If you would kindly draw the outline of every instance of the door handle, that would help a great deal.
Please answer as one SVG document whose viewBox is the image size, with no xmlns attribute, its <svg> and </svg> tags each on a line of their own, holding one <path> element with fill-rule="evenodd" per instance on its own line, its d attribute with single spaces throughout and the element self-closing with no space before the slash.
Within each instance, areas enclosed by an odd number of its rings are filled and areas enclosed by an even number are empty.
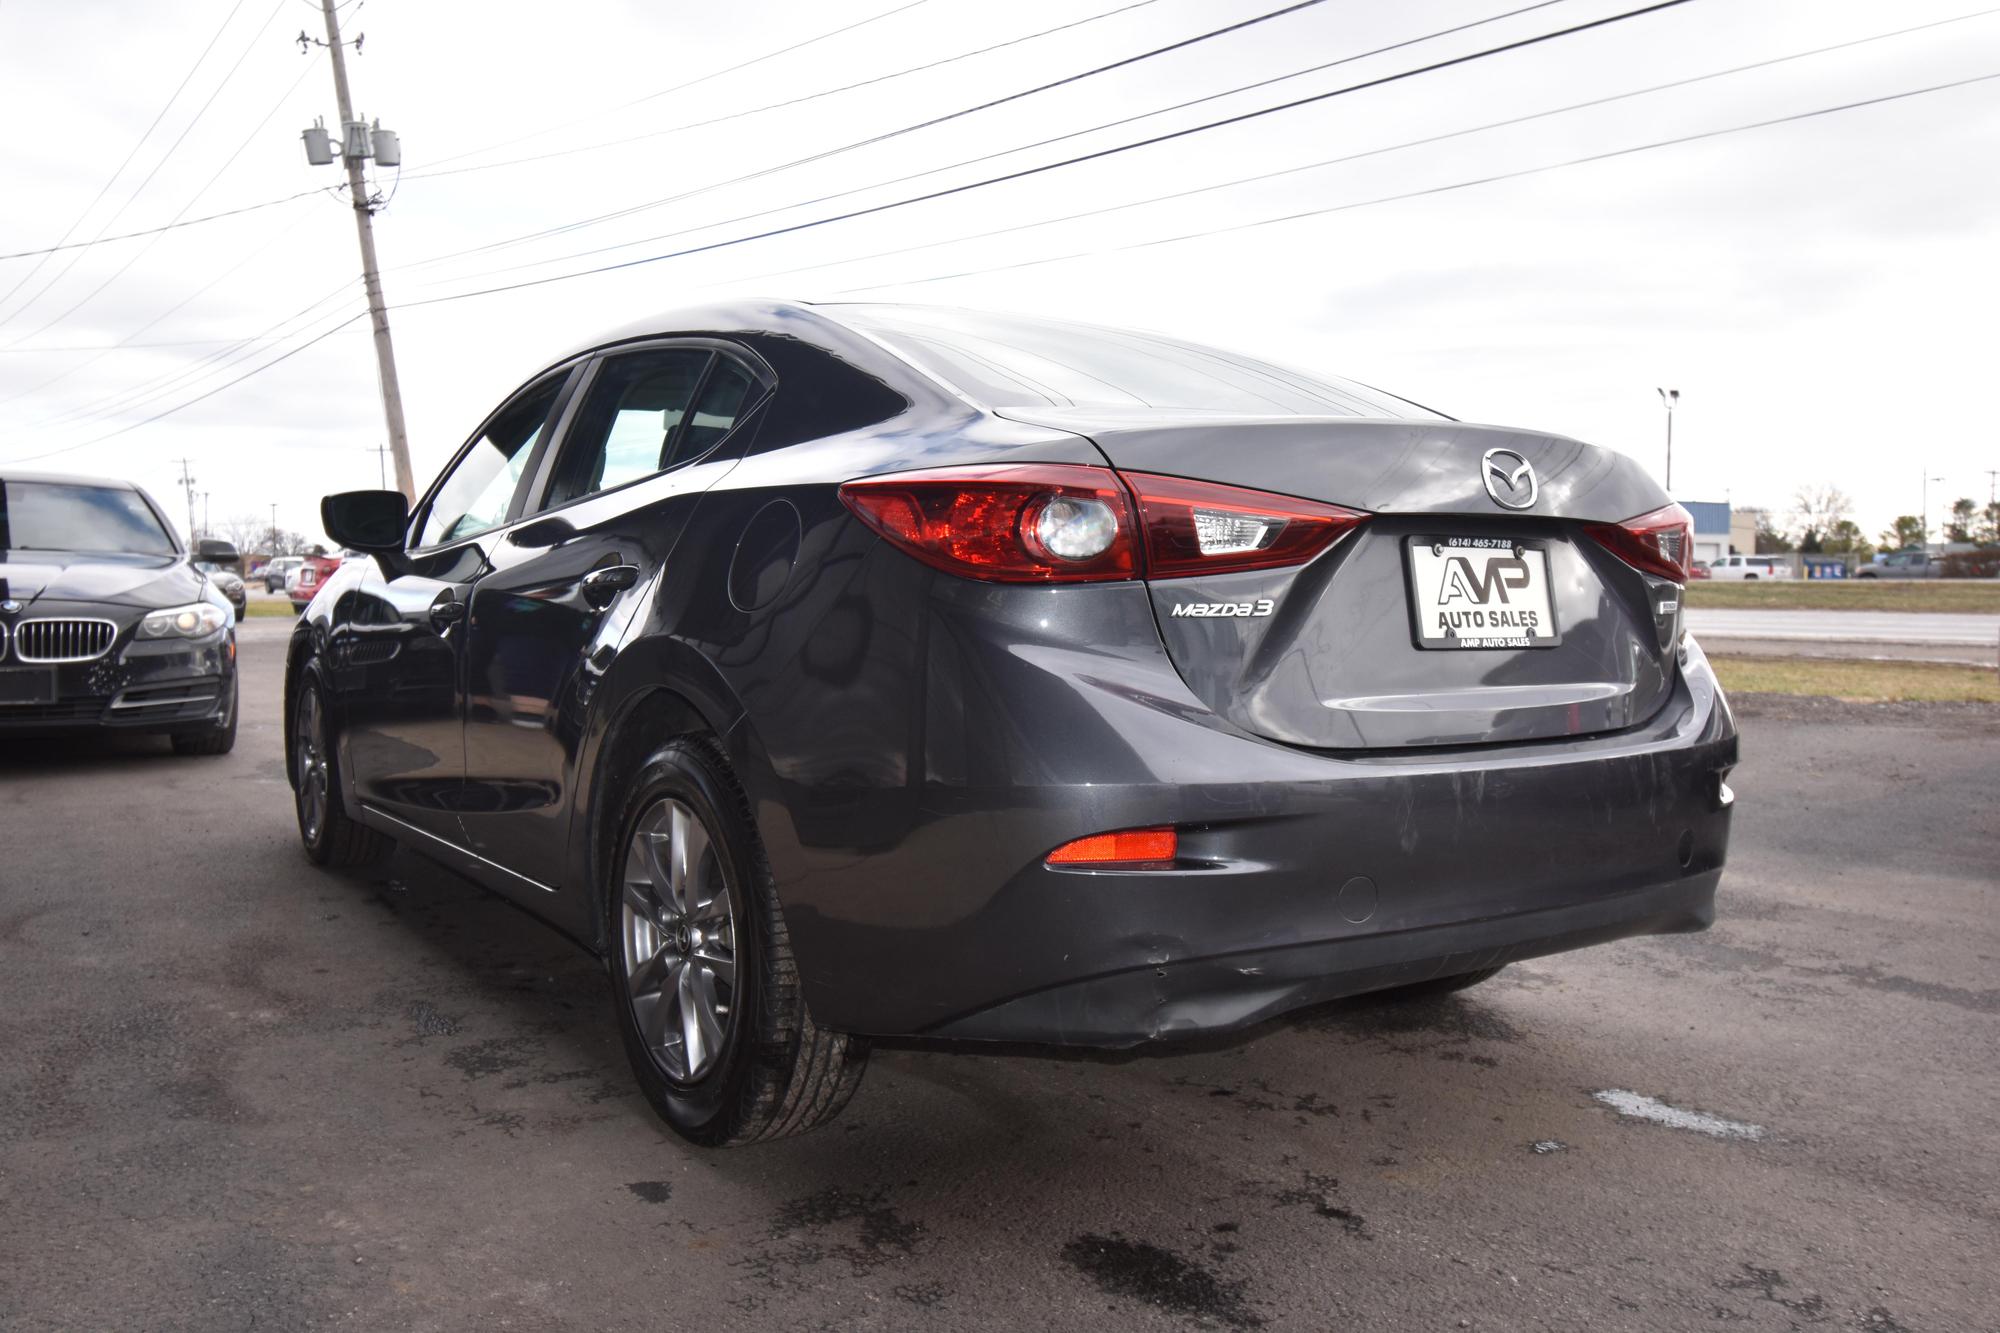
<svg viewBox="0 0 2000 1333">
<path fill-rule="evenodd" d="M 441 634 L 449 630 L 451 626 L 461 621 L 465 615 L 465 604 L 456 599 L 448 589 L 437 596 L 429 610 L 429 619 L 433 627 Z"/>
<path fill-rule="evenodd" d="M 582 578 L 582 588 L 585 601 L 595 608 L 603 608 L 619 593 L 633 588 L 639 582 L 639 568 L 629 564 L 619 564 L 593 569 Z"/>
</svg>

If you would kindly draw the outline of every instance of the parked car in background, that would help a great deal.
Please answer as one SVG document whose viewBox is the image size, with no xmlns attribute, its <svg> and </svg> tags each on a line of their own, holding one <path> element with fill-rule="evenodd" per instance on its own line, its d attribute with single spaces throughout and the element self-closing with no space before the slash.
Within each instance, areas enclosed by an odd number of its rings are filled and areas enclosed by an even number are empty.
<svg viewBox="0 0 2000 1333">
<path fill-rule="evenodd" d="M 196 543 L 194 567 L 206 575 L 223 593 L 233 608 L 235 619 L 240 622 L 247 613 L 247 593 L 244 581 L 236 566 L 240 559 L 235 547 L 227 541 L 208 539 Z"/>
<path fill-rule="evenodd" d="M 302 612 L 330 576 L 343 562 L 343 557 L 315 555 L 301 558 L 301 563 L 286 576 L 286 591 L 295 614 Z"/>
<path fill-rule="evenodd" d="M 0 472 L 0 736 L 119 731 L 166 734 L 177 754 L 212 755 L 230 751 L 238 728 L 233 608 L 212 576 L 197 568 L 153 498 L 130 482 L 60 474 Z"/>
<path fill-rule="evenodd" d="M 1719 581 L 1755 581 L 1761 579 L 1788 579 L 1792 577 L 1792 568 L 1786 558 L 1775 556 L 1760 556 L 1728 555 L 1717 559 L 1710 568 L 1710 578 Z"/>
<path fill-rule="evenodd" d="M 1709 580 L 1712 576 L 1710 562 L 1698 560 L 1690 565 L 1689 574 L 1690 580 Z"/>
<path fill-rule="evenodd" d="M 303 558 L 298 556 L 279 556 L 272 559 L 263 568 L 261 573 L 267 593 L 277 593 L 286 590 L 289 575 L 303 564 Z"/>
<path fill-rule="evenodd" d="M 812 1128 L 847 1103 L 878 1035 L 1117 1048 L 1238 1031 L 1294 1009 L 1369 990 L 1435 995 L 1483 982 L 1510 962 L 1625 937 L 1707 927 L 1729 839 L 1737 730 L 1708 661 L 1680 623 L 1693 520 L 1624 455 L 1536 432 L 1459 423 L 1384 392 L 1154 335 L 925 307 L 754 302 L 698 310 L 592 342 L 533 376 L 475 430 L 412 510 L 400 491 L 347 492 L 322 501 L 323 530 L 363 554 L 330 573 L 290 638 L 286 674 L 287 767 L 304 854 L 318 864 L 358 864 L 403 841 L 543 917 L 606 958 L 616 1021 L 640 1086 L 674 1131 L 704 1145 L 746 1143 Z"/>
<path fill-rule="evenodd" d="M 1879 554 L 1870 562 L 1858 568 L 1854 577 L 1864 579 L 1925 579 L 1942 577 L 1944 572 L 1944 560 L 1921 550 L 1906 550 Z"/>
</svg>

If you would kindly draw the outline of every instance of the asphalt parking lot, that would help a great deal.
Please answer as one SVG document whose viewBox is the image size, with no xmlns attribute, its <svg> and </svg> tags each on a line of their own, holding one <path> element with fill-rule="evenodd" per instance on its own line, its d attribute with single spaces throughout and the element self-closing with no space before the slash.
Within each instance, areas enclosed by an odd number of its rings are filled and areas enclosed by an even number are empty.
<svg viewBox="0 0 2000 1333">
<path fill-rule="evenodd" d="M 2000 1318 L 2000 709 L 1747 702 L 1734 853 L 1716 929 L 1523 964 L 1466 996 L 1404 1008 L 1351 1002 L 1261 1030 L 1242 1043 L 1111 1062 L 909 1049 L 880 1051 L 849 1113 L 820 1135 L 721 1155 L 688 1149 L 658 1126 L 628 1080 L 600 971 L 568 943 L 450 874 L 403 854 L 373 878 L 320 873 L 298 853 L 281 756 L 278 696 L 285 620 L 245 627 L 243 732 L 231 757 L 177 760 L 162 743 L 0 744 L 0 1321 L 11 1329 L 457 1329 L 1126 1327 L 1996 1330 Z M 1632 1118 L 1647 1098 L 1706 1117 Z"/>
</svg>

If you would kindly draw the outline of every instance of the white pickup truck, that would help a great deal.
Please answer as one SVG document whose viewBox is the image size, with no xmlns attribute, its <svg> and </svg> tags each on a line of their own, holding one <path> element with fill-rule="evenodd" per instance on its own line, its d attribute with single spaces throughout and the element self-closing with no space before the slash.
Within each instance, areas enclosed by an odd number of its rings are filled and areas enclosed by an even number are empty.
<svg viewBox="0 0 2000 1333">
<path fill-rule="evenodd" d="M 1728 555 L 1717 558 L 1711 565 L 1710 577 L 1715 580 L 1755 581 L 1761 579 L 1789 579 L 1794 576 L 1789 562 L 1782 556 Z"/>
</svg>

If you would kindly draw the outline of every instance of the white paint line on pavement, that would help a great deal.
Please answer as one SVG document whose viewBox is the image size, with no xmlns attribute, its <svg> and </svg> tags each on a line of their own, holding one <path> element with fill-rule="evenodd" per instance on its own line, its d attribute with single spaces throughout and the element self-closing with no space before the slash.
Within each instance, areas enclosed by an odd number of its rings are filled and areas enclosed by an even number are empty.
<svg viewBox="0 0 2000 1333">
<path fill-rule="evenodd" d="M 1700 1133 L 1723 1139 L 1761 1140 L 1766 1132 L 1762 1126 L 1727 1119 L 1673 1106 L 1652 1097 L 1630 1091 L 1613 1089 L 1593 1093 L 1595 1100 L 1611 1107 L 1622 1116 Z"/>
</svg>

